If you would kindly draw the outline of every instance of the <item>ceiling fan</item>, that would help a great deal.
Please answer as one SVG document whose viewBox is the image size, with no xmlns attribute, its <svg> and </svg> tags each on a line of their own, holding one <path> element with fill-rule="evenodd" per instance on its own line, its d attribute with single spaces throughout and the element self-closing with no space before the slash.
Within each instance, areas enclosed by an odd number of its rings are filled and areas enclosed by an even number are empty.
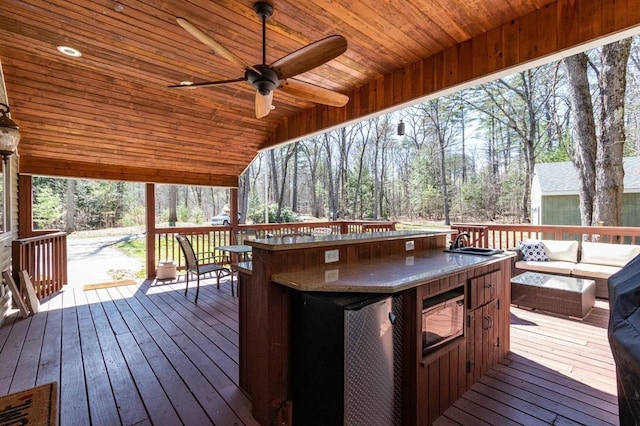
<svg viewBox="0 0 640 426">
<path fill-rule="evenodd" d="M 176 18 L 178 24 L 194 37 L 211 48 L 219 55 L 245 70 L 245 76 L 235 79 L 173 85 L 168 87 L 188 89 L 237 83 L 246 81 L 256 89 L 255 104 L 256 118 L 266 117 L 272 109 L 273 91 L 279 89 L 291 95 L 316 103 L 338 107 L 344 106 L 349 100 L 348 96 L 331 90 L 292 78 L 297 75 L 313 69 L 339 56 L 347 50 L 347 42 L 345 38 L 339 35 L 333 35 L 307 45 L 277 60 L 270 65 L 266 65 L 266 20 L 273 15 L 273 6 L 266 2 L 256 2 L 253 9 L 262 21 L 262 63 L 255 65 L 248 64 L 228 49 L 187 20 L 180 17 Z"/>
</svg>

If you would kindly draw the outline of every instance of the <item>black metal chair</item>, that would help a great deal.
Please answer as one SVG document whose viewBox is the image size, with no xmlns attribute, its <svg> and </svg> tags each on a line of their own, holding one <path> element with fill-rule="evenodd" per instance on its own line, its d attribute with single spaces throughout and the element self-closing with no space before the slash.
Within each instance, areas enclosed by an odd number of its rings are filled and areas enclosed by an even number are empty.
<svg viewBox="0 0 640 426">
<path fill-rule="evenodd" d="M 245 241 L 251 241 L 262 237 L 259 237 L 258 232 L 254 229 L 248 229 L 239 229 L 234 231 L 234 236 L 235 244 L 245 244 Z"/>
<path fill-rule="evenodd" d="M 201 258 L 197 257 L 189 239 L 183 235 L 176 235 L 185 259 L 186 267 L 186 280 L 185 297 L 187 294 L 190 274 L 195 274 L 197 278 L 197 282 L 195 302 L 197 302 L 199 292 L 200 276 L 207 274 L 215 274 L 217 281 L 217 288 L 220 289 L 220 278 L 231 274 L 231 269 L 225 266 L 224 256 L 213 256 Z M 234 292 L 233 281 L 231 283 L 231 295 L 235 296 Z"/>
</svg>

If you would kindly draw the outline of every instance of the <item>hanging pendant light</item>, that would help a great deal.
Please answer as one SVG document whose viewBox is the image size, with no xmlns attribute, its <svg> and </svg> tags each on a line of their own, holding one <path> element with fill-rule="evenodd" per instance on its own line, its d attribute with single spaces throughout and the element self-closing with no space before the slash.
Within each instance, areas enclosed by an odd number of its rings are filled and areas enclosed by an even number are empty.
<svg viewBox="0 0 640 426">
<path fill-rule="evenodd" d="M 13 155 L 18 145 L 20 138 L 19 127 L 6 115 L 10 112 L 10 108 L 5 103 L 0 103 L 0 126 L 0 154 L 6 159 L 8 156 Z"/>
<path fill-rule="evenodd" d="M 399 136 L 403 136 L 405 133 L 405 124 L 402 119 L 401 119 L 397 126 L 397 135 Z"/>
</svg>

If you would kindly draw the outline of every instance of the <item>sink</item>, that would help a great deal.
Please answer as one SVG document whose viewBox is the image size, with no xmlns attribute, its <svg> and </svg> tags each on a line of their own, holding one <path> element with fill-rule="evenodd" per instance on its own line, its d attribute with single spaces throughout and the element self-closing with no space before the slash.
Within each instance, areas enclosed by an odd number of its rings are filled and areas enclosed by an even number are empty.
<svg viewBox="0 0 640 426">
<path fill-rule="evenodd" d="M 478 247 L 462 247 L 455 249 L 446 249 L 443 251 L 447 252 L 461 254 L 469 254 L 476 255 L 489 256 L 502 253 L 503 251 L 499 249 L 484 248 Z"/>
</svg>

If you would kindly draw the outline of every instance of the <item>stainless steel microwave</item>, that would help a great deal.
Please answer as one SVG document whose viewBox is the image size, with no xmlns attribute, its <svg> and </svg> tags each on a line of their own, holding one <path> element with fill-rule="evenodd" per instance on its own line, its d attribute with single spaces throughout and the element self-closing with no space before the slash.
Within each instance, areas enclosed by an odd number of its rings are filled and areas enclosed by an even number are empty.
<svg viewBox="0 0 640 426">
<path fill-rule="evenodd" d="M 464 334 L 464 294 L 462 290 L 452 290 L 436 296 L 423 300 L 422 319 L 422 338 L 423 356 L 434 350 L 444 345 L 448 342 Z"/>
</svg>

